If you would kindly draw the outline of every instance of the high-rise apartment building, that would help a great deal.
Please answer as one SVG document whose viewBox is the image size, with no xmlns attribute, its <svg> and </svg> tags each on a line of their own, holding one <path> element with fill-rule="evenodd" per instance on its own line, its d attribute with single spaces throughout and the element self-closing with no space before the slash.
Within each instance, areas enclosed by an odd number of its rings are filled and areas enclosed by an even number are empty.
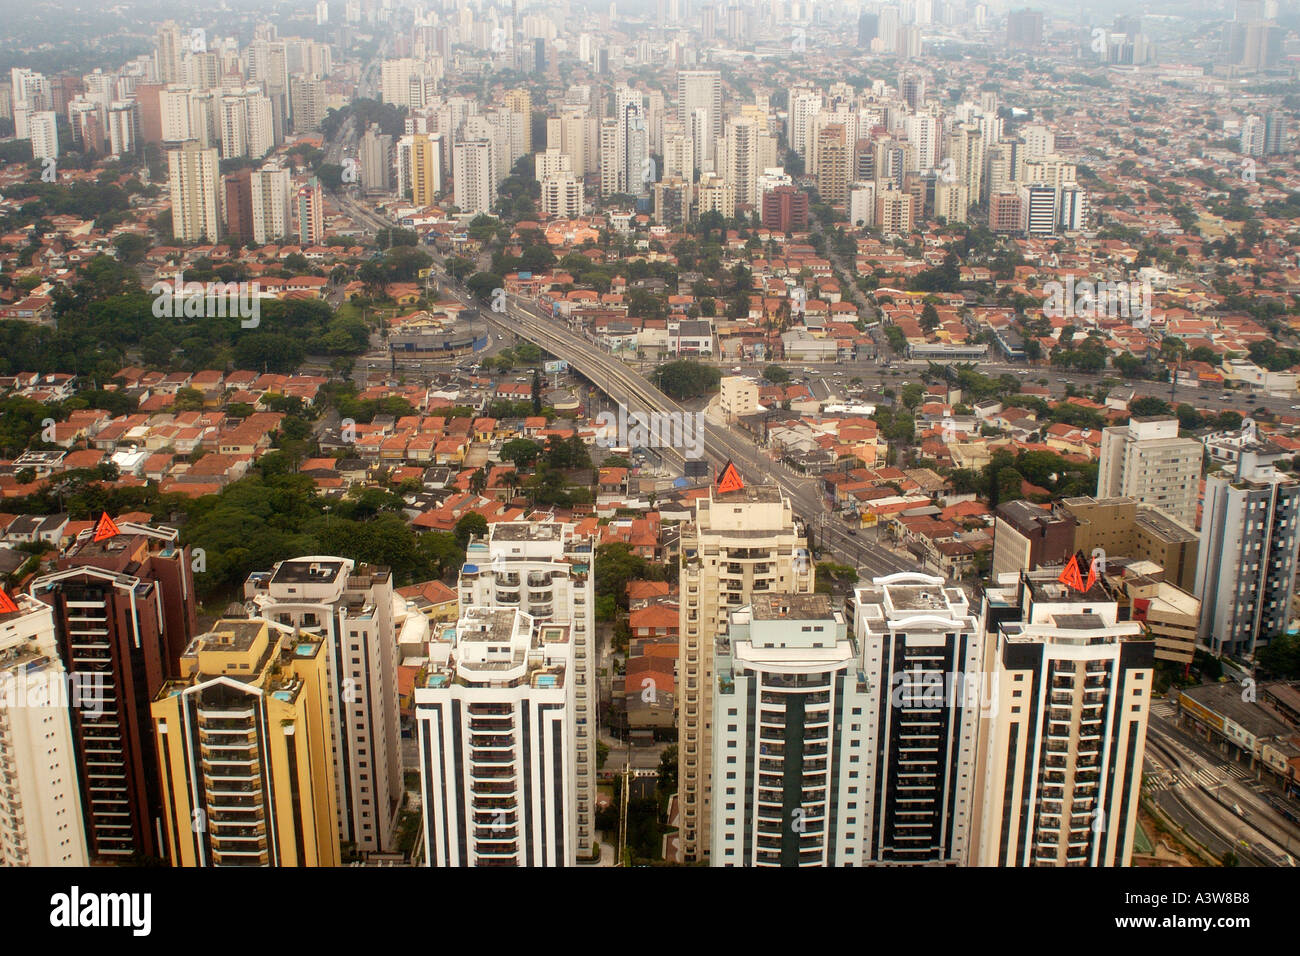
<svg viewBox="0 0 1300 956">
<path fill-rule="evenodd" d="M 453 147 L 453 177 L 455 206 L 464 214 L 491 214 L 496 200 L 496 181 L 494 173 L 495 160 L 494 145 L 489 139 L 455 143 Z"/>
<path fill-rule="evenodd" d="M 681 530 L 680 633 L 678 668 L 679 725 L 679 778 L 682 822 L 679 851 L 687 862 L 709 857 L 712 804 L 713 719 L 716 676 L 714 659 L 717 637 L 727 632 L 731 613 L 763 592 L 812 593 L 813 575 L 804 540 L 795 523 L 791 500 L 776 486 L 744 486 L 724 492 L 712 487 L 708 498 L 698 499 L 694 521 Z M 722 477 L 735 475 L 731 468 Z"/>
<path fill-rule="evenodd" d="M 324 190 L 317 178 L 313 175 L 297 192 L 296 198 L 297 206 L 296 210 L 298 227 L 297 236 L 299 244 L 303 246 L 319 245 L 324 241 L 325 227 Z"/>
<path fill-rule="evenodd" d="M 1197 500 L 1202 466 L 1203 447 L 1197 439 L 1179 437 L 1178 418 L 1165 416 L 1149 417 L 1134 416 L 1127 426 L 1110 427 L 1103 430 L 1100 454 L 1097 497 L 1130 497 L 1169 516 L 1190 527 L 1196 527 Z"/>
<path fill-rule="evenodd" d="M 594 846 L 594 812 L 596 777 L 596 735 L 598 698 L 596 680 L 595 608 L 592 541 L 577 537 L 573 525 L 557 522 L 513 522 L 491 524 L 487 538 L 471 541 L 459 582 L 460 606 L 518 607 L 539 624 L 551 622 L 565 625 L 573 655 L 567 666 L 572 689 L 570 704 L 575 728 L 572 779 L 576 803 L 575 832 L 579 856 L 589 856 Z"/>
<path fill-rule="evenodd" d="M 164 83 L 175 83 L 184 81 L 183 60 L 185 45 L 180 26 L 175 22 L 169 20 L 160 26 L 155 35 L 155 60 L 158 79 Z"/>
<path fill-rule="evenodd" d="M 712 866 L 861 866 L 865 826 L 861 825 L 866 766 L 864 720 L 859 716 L 867 704 L 864 685 L 857 676 L 859 660 L 843 615 L 824 594 L 756 593 L 749 605 L 731 611 L 728 632 L 717 637 L 717 685 L 712 720 L 715 729 L 712 776 L 718 791 L 712 807 Z"/>
<path fill-rule="evenodd" d="M 1251 428 L 1234 442 L 1235 460 L 1207 476 L 1196 580 L 1196 595 L 1202 602 L 1199 642 L 1216 654 L 1249 655 L 1289 628 L 1300 544 L 1300 481 L 1274 466 L 1284 456 L 1281 448 L 1256 438 Z"/>
<path fill-rule="evenodd" d="M 222 619 L 194 639 L 180 659 L 180 677 L 164 684 L 150 706 L 163 784 L 164 832 L 174 867 L 216 866 L 338 866 L 341 858 L 332 743 L 330 731 L 331 666 L 327 643 L 322 637 L 259 619 Z"/>
<path fill-rule="evenodd" d="M 1009 12 L 1007 16 L 1007 46 L 1011 49 L 1032 49 L 1041 47 L 1043 38 L 1043 11 L 1025 8 Z"/>
<path fill-rule="evenodd" d="M 683 130 L 690 130 L 696 110 L 703 110 L 705 115 L 702 125 L 702 142 L 697 144 L 696 154 L 701 158 L 712 157 L 714 145 L 723 132 L 724 118 L 722 110 L 722 87 L 720 70 L 680 70 L 677 75 L 677 119 Z"/>
<path fill-rule="evenodd" d="M 102 708 L 72 708 L 72 730 L 88 853 L 92 861 L 115 862 L 164 856 L 167 847 L 159 840 L 162 799 L 149 705 L 165 681 L 176 677 L 180 655 L 197 631 L 197 606 L 189 548 L 179 545 L 177 530 L 120 522 L 118 534 L 95 543 L 87 531 L 58 558 L 57 569 L 34 579 L 29 594 L 52 607 L 60 658 L 73 681 L 102 690 Z"/>
<path fill-rule="evenodd" d="M 990 677 L 982 732 L 977 847 L 970 862 L 983 866 L 1126 866 L 1130 864 L 1141 793 L 1143 759 L 1153 676 L 1153 642 L 1137 621 L 1119 621 L 1117 602 L 1102 580 L 1081 592 L 1058 581 L 1057 571 L 1039 571 L 1008 578 L 986 591 L 987 651 L 982 671 Z"/>
<path fill-rule="evenodd" d="M 34 159 L 39 160 L 50 158 L 57 159 L 59 152 L 59 145 L 57 127 L 57 114 L 52 111 L 36 111 L 30 113 L 28 119 L 28 130 Z"/>
<path fill-rule="evenodd" d="M 808 223 L 809 202 L 807 193 L 792 186 L 778 186 L 764 193 L 762 197 L 762 221 L 764 228 L 785 232 L 806 228 Z"/>
<path fill-rule="evenodd" d="M 519 607 L 465 606 L 453 631 L 429 642 L 430 660 L 414 690 L 424 818 L 425 860 L 431 866 L 570 866 L 578 860 L 576 774 L 574 649 L 571 624 L 537 621 Z"/>
<path fill-rule="evenodd" d="M 70 710 L 96 710 L 105 706 L 104 687 L 88 683 L 72 685 L 59 656 L 51 607 L 28 595 L 12 598 L 15 610 L 0 614 L 0 866 L 86 866 L 88 861 Z"/>
<path fill-rule="evenodd" d="M 913 228 L 913 213 L 914 199 L 912 195 L 896 189 L 886 189 L 877 191 L 875 220 L 877 228 L 886 236 L 894 235 L 903 236 L 910 234 Z"/>
<path fill-rule="evenodd" d="M 269 572 L 254 572 L 245 583 L 245 597 L 252 615 L 322 637 L 330 660 L 331 729 L 340 841 L 363 853 L 392 851 L 396 820 L 402 797 L 399 711 L 397 688 L 397 643 L 394 632 L 395 600 L 389 569 L 329 556 L 308 556 L 280 562 Z"/>
<path fill-rule="evenodd" d="M 571 171 L 562 171 L 543 178 L 540 183 L 541 190 L 540 205 L 543 212 L 548 216 L 558 218 L 576 218 L 582 214 L 584 202 L 584 183 Z"/>
<path fill-rule="evenodd" d="M 525 89 L 507 90 L 503 98 L 504 106 L 507 111 L 517 114 L 519 118 L 518 128 L 521 132 L 522 140 L 521 144 L 523 153 L 532 153 L 534 149 L 532 130 L 532 100 L 531 93 Z"/>
<path fill-rule="evenodd" d="M 359 179 L 362 190 L 369 194 L 388 193 L 392 187 L 391 167 L 392 163 L 393 140 L 391 136 L 381 133 L 377 125 L 371 124 L 361 138 L 358 151 Z"/>
<path fill-rule="evenodd" d="M 856 588 L 852 602 L 853 630 L 861 657 L 856 678 L 864 702 L 844 718 L 854 729 L 860 721 L 863 732 L 861 766 L 850 768 L 849 783 L 858 785 L 842 798 L 861 806 L 861 864 L 963 865 L 969 852 L 977 786 L 975 768 L 983 686 L 980 674 L 984 628 L 962 589 L 945 586 L 945 579 L 911 572 L 876 578 L 870 586 Z"/>
<path fill-rule="evenodd" d="M 183 242 L 216 241 L 220 238 L 221 207 L 219 161 L 216 148 L 204 147 L 196 140 L 189 140 L 178 149 L 167 150 L 173 238 Z"/>
<path fill-rule="evenodd" d="M 259 245 L 286 238 L 292 234 L 291 213 L 291 178 L 289 170 L 276 165 L 269 164 L 252 172 L 250 178 L 250 210 L 252 233 L 251 240 Z"/>
</svg>

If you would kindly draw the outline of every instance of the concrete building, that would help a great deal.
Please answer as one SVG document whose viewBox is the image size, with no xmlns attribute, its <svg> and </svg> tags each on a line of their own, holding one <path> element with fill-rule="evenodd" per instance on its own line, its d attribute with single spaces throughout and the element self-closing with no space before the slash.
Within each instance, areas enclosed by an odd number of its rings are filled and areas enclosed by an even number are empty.
<svg viewBox="0 0 1300 956">
<path fill-rule="evenodd" d="M 582 215 L 584 204 L 584 183 L 571 171 L 561 171 L 548 176 L 540 181 L 541 194 L 540 199 L 541 210 L 548 216 L 555 218 L 576 218 Z"/>
<path fill-rule="evenodd" d="M 390 570 L 332 556 L 306 556 L 280 562 L 269 572 L 255 572 L 245 581 L 244 594 L 250 614 L 321 638 L 329 657 L 332 742 L 340 843 L 352 844 L 359 855 L 393 850 L 394 829 L 403 794 L 397 685 L 397 646 L 394 617 L 405 602 L 393 592 Z"/>
<path fill-rule="evenodd" d="M 977 785 L 975 769 L 983 693 L 980 666 L 983 650 L 983 627 L 961 588 L 945 587 L 945 579 L 908 572 L 875 579 L 871 585 L 854 590 L 853 627 L 861 658 L 856 681 L 865 700 L 862 712 L 852 709 L 847 721 L 861 717 L 864 735 L 860 773 L 849 772 L 851 788 L 839 804 L 846 809 L 860 796 L 851 784 L 861 778 L 861 863 L 881 865 L 964 865 L 969 851 Z"/>
<path fill-rule="evenodd" d="M 204 148 L 197 140 L 189 140 L 180 149 L 167 150 L 173 238 L 183 242 L 216 241 L 220 238 L 221 206 L 221 193 L 218 152 L 215 148 Z"/>
<path fill-rule="evenodd" d="M 276 240 L 289 238 L 292 231 L 292 206 L 290 198 L 291 180 L 289 170 L 273 165 L 268 165 L 251 173 L 249 181 L 249 196 L 252 240 L 260 245 Z M 317 197 L 317 208 L 322 197 Z"/>
<path fill-rule="evenodd" d="M 697 126 L 699 132 L 692 137 L 696 164 L 713 159 L 715 142 L 722 136 L 724 121 L 722 106 L 722 87 L 720 70 L 681 70 L 677 76 L 677 119 L 683 129 L 689 131 Z M 703 123 L 692 123 L 698 111 L 704 111 Z"/>
<path fill-rule="evenodd" d="M 753 486 L 722 492 L 712 487 L 709 497 L 697 500 L 695 520 L 681 530 L 680 639 L 678 670 L 679 722 L 679 776 L 682 822 L 679 851 L 687 863 L 705 859 L 709 856 L 712 804 L 713 696 L 716 680 L 714 658 L 717 635 L 726 634 L 732 611 L 751 602 L 755 593 L 768 592 L 812 593 L 813 572 L 802 535 L 796 527 L 791 502 L 777 486 Z"/>
<path fill-rule="evenodd" d="M 496 182 L 494 174 L 494 157 L 493 142 L 486 140 L 455 143 L 453 147 L 453 176 L 455 204 L 463 215 L 491 214 L 496 200 Z"/>
<path fill-rule="evenodd" d="M 34 111 L 29 113 L 28 130 L 34 159 L 39 161 L 45 159 L 58 159 L 59 147 L 56 118 L 57 114 L 52 111 Z"/>
<path fill-rule="evenodd" d="M 18 595 L 13 599 L 17 609 L 0 616 L 0 866 L 22 867 L 87 866 L 88 859 L 70 708 L 89 710 L 109 703 L 96 695 L 94 685 L 71 685 L 59 656 L 51 607 L 28 595 Z"/>
<path fill-rule="evenodd" d="M 297 192 L 296 200 L 297 208 L 297 238 L 300 245 L 305 246 L 321 245 L 325 237 L 325 222 L 324 191 L 318 179 L 313 175 Z"/>
<path fill-rule="evenodd" d="M 594 850 L 594 808 L 596 797 L 596 736 L 598 697 L 596 682 L 595 606 L 592 541 L 577 537 L 573 525 L 557 522 L 510 522 L 491 524 L 487 538 L 470 541 L 459 581 L 460 606 L 518 607 L 539 624 L 552 622 L 564 625 L 572 655 L 567 665 L 571 689 L 568 695 L 574 729 L 571 781 L 574 797 L 573 835 L 578 854 L 585 859 Z"/>
<path fill-rule="evenodd" d="M 720 409 L 727 423 L 733 423 L 743 416 L 754 414 L 760 409 L 758 385 L 753 379 L 741 376 L 723 376 L 720 385 Z"/>
<path fill-rule="evenodd" d="M 1102 580 L 1083 593 L 1058 582 L 1055 570 L 1008 576 L 986 592 L 987 652 L 982 670 L 992 678 L 981 738 L 982 774 L 978 835 L 971 863 L 982 866 L 1128 866 L 1131 861 L 1141 791 L 1143 759 L 1153 672 L 1153 642 L 1137 621 L 1119 621 L 1117 602 Z"/>
<path fill-rule="evenodd" d="M 864 827 L 857 824 L 860 783 L 853 782 L 869 760 L 862 720 L 852 718 L 867 705 L 864 683 L 854 675 L 860 661 L 841 612 L 833 610 L 827 594 L 756 593 L 750 605 L 731 611 L 728 633 L 718 636 L 717 688 L 712 719 L 714 727 L 713 778 L 719 790 L 712 807 L 713 866 L 861 866 Z"/>
<path fill-rule="evenodd" d="M 1116 585 L 1127 600 L 1130 618 L 1142 623 L 1154 643 L 1154 658 L 1180 665 L 1190 664 L 1194 657 L 1202 603 L 1191 593 L 1167 581 L 1141 573 L 1141 564 L 1125 573 Z"/>
<path fill-rule="evenodd" d="M 92 862 L 117 862 L 164 857 L 167 848 L 160 842 L 162 801 L 149 705 L 165 681 L 177 676 L 180 656 L 197 630 L 197 606 L 189 548 L 179 544 L 177 530 L 119 522 L 119 534 L 96 543 L 88 530 L 58 558 L 57 569 L 33 579 L 29 594 L 52 607 L 60 657 L 73 681 L 102 689 L 103 708 L 73 708 L 71 714 L 88 854 Z"/>
<path fill-rule="evenodd" d="M 361 138 L 358 153 L 359 179 L 362 190 L 368 194 L 381 194 L 392 190 L 392 171 L 393 137 L 381 133 L 377 125 L 371 124 Z"/>
<path fill-rule="evenodd" d="M 1216 654 L 1254 655 L 1258 648 L 1285 631 L 1290 625 L 1300 539 L 1300 481 L 1273 467 L 1282 450 L 1263 442 L 1240 443 L 1238 460 L 1207 476 L 1195 594 L 1203 604 L 1198 641 Z"/>
<path fill-rule="evenodd" d="M 1196 526 L 1197 501 L 1203 454 L 1201 442 L 1192 438 L 1180 438 L 1178 418 L 1173 417 L 1134 417 L 1127 426 L 1104 428 L 1101 443 L 1097 498 L 1130 497 L 1192 528 Z"/>
<path fill-rule="evenodd" d="M 1074 553 L 1074 519 L 1067 515 L 1057 514 L 1022 500 L 1000 503 L 995 510 L 994 533 L 994 545 L 991 563 L 991 577 L 996 581 L 1001 575 L 1035 569 L 1046 564 L 1063 564 L 1067 557 Z"/>
<path fill-rule="evenodd" d="M 1141 505 L 1133 498 L 1120 497 L 1103 499 L 1080 496 L 1060 500 L 1053 507 L 1057 515 L 1072 519 L 1075 525 L 1071 552 L 1080 551 L 1090 558 L 1100 549 L 1103 562 L 1123 557 L 1156 564 L 1163 570 L 1160 578 L 1188 591 L 1194 590 L 1200 538 L 1193 529 L 1151 507 Z M 1063 563 L 1065 554 L 1052 563 Z"/>
<path fill-rule="evenodd" d="M 217 620 L 210 632 L 197 636 L 181 657 L 180 678 L 164 684 L 150 706 L 162 780 L 166 840 L 174 866 L 339 866 L 341 857 L 330 723 L 331 671 L 327 640 L 261 619 Z"/>
<path fill-rule="evenodd" d="M 518 607 L 465 607 L 456 626 L 430 642 L 430 660 L 414 690 L 419 749 L 426 863 L 431 866 L 570 866 L 577 862 L 573 647 L 570 624 L 537 621 Z"/>
</svg>

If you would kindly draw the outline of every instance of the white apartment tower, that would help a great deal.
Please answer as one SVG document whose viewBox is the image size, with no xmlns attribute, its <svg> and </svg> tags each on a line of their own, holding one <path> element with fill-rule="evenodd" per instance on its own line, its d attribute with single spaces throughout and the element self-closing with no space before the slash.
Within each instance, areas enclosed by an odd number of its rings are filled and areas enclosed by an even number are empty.
<svg viewBox="0 0 1300 956">
<path fill-rule="evenodd" d="M 89 685 L 69 687 L 68 676 L 59 658 L 52 607 L 26 594 L 12 598 L 17 609 L 0 615 L 0 866 L 44 867 L 89 865 L 69 707 L 107 707 L 116 705 L 95 698 L 95 688 Z"/>
<path fill-rule="evenodd" d="M 572 690 L 570 703 L 575 745 L 573 757 L 572 782 L 576 811 L 574 835 L 579 856 L 588 857 L 594 845 L 594 807 L 596 791 L 597 688 L 595 670 L 595 608 L 592 542 L 574 536 L 574 525 L 558 522 L 509 522 L 490 525 L 488 538 L 471 541 L 459 582 L 460 606 L 518 607 L 540 624 L 552 622 L 566 626 L 573 657 L 568 665 Z"/>
<path fill-rule="evenodd" d="M 714 710 L 713 778 L 719 791 L 712 807 L 712 866 L 861 866 L 864 828 L 858 824 L 866 757 L 861 714 L 866 705 L 865 687 L 857 677 L 858 657 L 842 613 L 833 609 L 826 594 L 755 593 L 751 604 L 732 611 L 728 632 L 718 637 Z"/>
<path fill-rule="evenodd" d="M 1129 866 L 1141 793 L 1143 757 L 1153 677 L 1154 643 L 1138 621 L 1120 621 L 1116 600 L 1101 580 L 1081 592 L 1057 581 L 1058 572 L 1050 570 L 1008 575 L 986 593 L 988 639 L 984 670 L 992 679 L 983 729 L 978 848 L 972 853 L 971 864 L 985 866 Z"/>
<path fill-rule="evenodd" d="M 683 129 L 692 129 L 692 118 L 698 109 L 705 112 L 702 134 L 703 143 L 697 143 L 697 154 L 703 158 L 712 156 L 713 145 L 722 134 L 724 122 L 722 107 L 722 88 L 720 71 L 712 70 L 683 71 L 678 71 L 677 108 L 677 119 Z"/>
<path fill-rule="evenodd" d="M 57 128 L 57 114 L 52 111 L 36 111 L 29 114 L 28 127 L 34 160 L 57 159 L 59 152 L 59 146 Z"/>
<path fill-rule="evenodd" d="M 395 595 L 389 570 L 330 556 L 307 556 L 279 562 L 270 572 L 254 572 L 245 583 L 245 597 L 252 615 L 322 636 L 327 641 L 332 673 L 332 727 L 341 842 L 354 844 L 360 854 L 393 850 L 395 825 L 403 794 L 397 680 L 397 645 L 394 622 L 404 602 Z"/>
<path fill-rule="evenodd" d="M 537 621 L 518 607 L 465 607 L 454 629 L 429 643 L 430 660 L 414 691 L 420 762 L 426 864 L 430 866 L 571 866 L 577 862 L 575 778 L 575 689 L 571 625 Z"/>
<path fill-rule="evenodd" d="M 463 214 L 491 214 L 496 198 L 496 181 L 494 171 L 494 144 L 488 140 L 455 143 L 453 147 L 453 179 L 455 204 Z"/>
<path fill-rule="evenodd" d="M 1103 428 L 1099 464 L 1097 498 L 1130 497 L 1169 516 L 1190 528 L 1195 528 L 1203 449 L 1201 442 L 1192 438 L 1179 438 L 1179 419 L 1169 416 L 1146 417 L 1134 416 L 1127 426 Z"/>
<path fill-rule="evenodd" d="M 809 595 L 813 588 L 813 574 L 804 539 L 796 525 L 791 502 L 776 485 L 743 487 L 725 491 L 711 488 L 709 497 L 697 500 L 695 520 L 681 530 L 680 629 L 678 668 L 679 726 L 679 779 L 682 821 L 680 849 L 685 862 L 709 858 L 711 843 L 714 690 L 717 680 L 714 658 L 719 635 L 727 634 L 732 612 L 752 602 L 755 595 L 774 592 Z"/>
<path fill-rule="evenodd" d="M 1195 589 L 1202 606 L 1198 642 L 1216 654 L 1254 655 L 1258 648 L 1287 630 L 1290 624 L 1300 541 L 1300 480 L 1276 469 L 1274 463 L 1285 455 L 1281 448 L 1258 439 L 1251 428 L 1239 436 L 1220 441 L 1233 447 L 1235 459 L 1207 477 Z"/>
</svg>

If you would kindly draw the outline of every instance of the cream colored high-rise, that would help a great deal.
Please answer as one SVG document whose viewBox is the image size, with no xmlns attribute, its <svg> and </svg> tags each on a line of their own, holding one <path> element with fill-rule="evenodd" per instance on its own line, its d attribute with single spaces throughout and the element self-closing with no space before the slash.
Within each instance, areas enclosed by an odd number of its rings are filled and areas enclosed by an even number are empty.
<svg viewBox="0 0 1300 956">
<path fill-rule="evenodd" d="M 0 615 L 0 866 L 86 866 L 88 862 L 78 777 L 71 727 L 70 705 L 92 709 L 108 706 L 89 684 L 68 689 L 68 677 L 58 654 L 52 608 L 27 594 L 14 598 L 19 610 Z"/>
<path fill-rule="evenodd" d="M 523 153 L 533 153 L 532 120 L 532 103 L 531 94 L 527 89 L 508 90 L 503 97 L 505 109 L 522 117 L 521 126 Z"/>
<path fill-rule="evenodd" d="M 980 749 L 981 805 L 976 817 L 978 833 L 971 864 L 986 866 L 1128 866 L 1131 861 L 1142 781 L 1142 769 L 1153 676 L 1154 643 L 1138 621 L 1119 621 L 1117 600 L 1102 580 L 1083 593 L 1057 582 L 1058 571 L 1021 572 L 987 591 L 990 632 L 987 640 Z"/>
<path fill-rule="evenodd" d="M 215 148 L 204 148 L 196 141 L 190 140 L 179 149 L 167 151 L 168 158 L 173 237 L 184 242 L 215 241 L 221 237 L 221 195 L 218 152 Z"/>
<path fill-rule="evenodd" d="M 681 538 L 680 629 L 678 672 L 679 718 L 680 858 L 687 863 L 706 859 L 710 851 L 712 729 L 715 639 L 726 632 L 731 612 L 751 602 L 754 595 L 767 592 L 812 593 L 813 573 L 804 538 L 797 531 L 791 502 L 777 486 L 751 486 L 722 494 L 712 489 L 708 498 L 697 501 L 695 521 L 683 529 Z"/>
</svg>

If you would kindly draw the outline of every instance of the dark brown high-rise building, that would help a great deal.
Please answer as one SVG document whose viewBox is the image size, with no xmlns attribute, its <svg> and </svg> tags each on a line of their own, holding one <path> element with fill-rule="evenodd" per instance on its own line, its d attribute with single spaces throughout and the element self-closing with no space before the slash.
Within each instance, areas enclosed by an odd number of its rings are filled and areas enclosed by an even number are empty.
<svg viewBox="0 0 1300 956">
<path fill-rule="evenodd" d="M 223 183 L 227 230 L 231 237 L 245 244 L 254 241 L 253 211 L 251 181 L 252 171 L 247 168 L 223 177 Z"/>
<path fill-rule="evenodd" d="M 143 143 L 162 143 L 162 121 L 160 101 L 160 94 L 165 87 L 163 83 L 138 83 L 135 88 L 135 97 L 138 107 L 140 136 Z"/>
<path fill-rule="evenodd" d="M 198 629 L 190 551 L 178 543 L 175 529 L 123 523 L 118 535 L 96 543 L 86 532 L 58 560 L 56 570 L 34 579 L 29 593 L 53 608 L 58 647 L 75 686 L 101 691 L 72 706 L 72 724 L 88 852 L 93 861 L 108 862 L 161 857 L 167 852 L 159 837 L 162 800 L 149 704 L 166 680 L 179 676 L 179 657 Z"/>
<path fill-rule="evenodd" d="M 790 186 L 777 186 L 764 194 L 762 198 L 762 222 L 764 227 L 770 230 L 783 232 L 807 228 L 808 222 L 809 201 L 807 193 Z"/>
</svg>

